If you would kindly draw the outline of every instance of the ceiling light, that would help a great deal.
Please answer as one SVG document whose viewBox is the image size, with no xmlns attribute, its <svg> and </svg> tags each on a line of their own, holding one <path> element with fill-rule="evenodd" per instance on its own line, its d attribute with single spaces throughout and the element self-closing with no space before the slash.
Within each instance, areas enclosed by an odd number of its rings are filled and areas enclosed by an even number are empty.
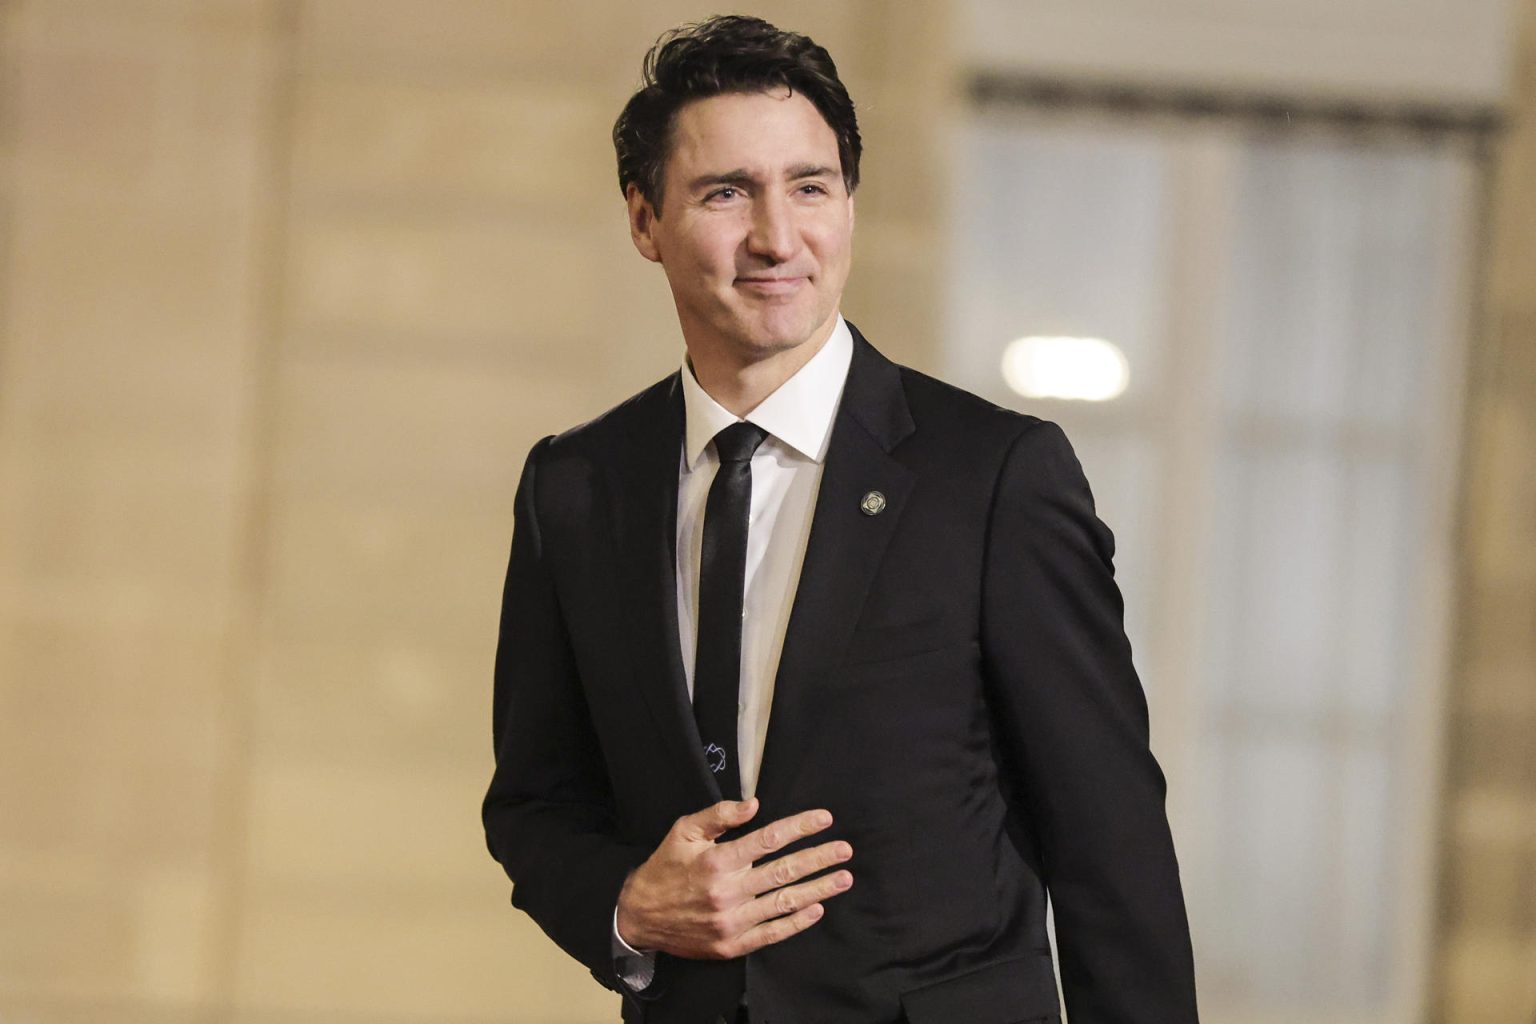
<svg viewBox="0 0 1536 1024">
<path fill-rule="evenodd" d="M 1120 396 L 1128 385 L 1129 367 L 1125 356 L 1116 345 L 1103 339 L 1087 337 L 1031 336 L 1011 341 L 1003 353 L 1001 369 L 1005 381 L 1013 391 L 1024 397 L 1096 401 L 1106 401 Z"/>
</svg>

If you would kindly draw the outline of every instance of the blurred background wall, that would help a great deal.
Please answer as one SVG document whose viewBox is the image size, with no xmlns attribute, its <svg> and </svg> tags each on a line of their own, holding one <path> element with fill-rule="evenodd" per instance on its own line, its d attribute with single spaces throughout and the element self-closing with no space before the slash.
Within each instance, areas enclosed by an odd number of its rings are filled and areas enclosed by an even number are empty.
<svg viewBox="0 0 1536 1024">
<path fill-rule="evenodd" d="M 483 848 L 477 806 L 489 773 L 490 664 L 516 475 L 533 440 L 595 414 L 675 368 L 681 348 L 663 278 L 630 249 L 607 133 L 657 32 L 715 10 L 679 0 L 578 4 L 516 0 L 7 0 L 0 14 L 0 1022 L 571 1022 L 615 1019 L 616 1002 L 507 905 L 508 883 Z M 1207 1020 L 1532 1023 L 1536 1016 L 1536 290 L 1536 4 L 1529 0 L 1176 0 L 783 2 L 745 7 L 828 45 L 860 106 L 867 148 L 848 314 L 890 355 L 1068 425 L 1122 545 L 1121 570 L 1191 902 Z M 1105 333 L 1129 354 L 1133 384 L 1113 403 L 1020 398 L 997 373 L 1006 342 L 1028 333 Z"/>
</svg>

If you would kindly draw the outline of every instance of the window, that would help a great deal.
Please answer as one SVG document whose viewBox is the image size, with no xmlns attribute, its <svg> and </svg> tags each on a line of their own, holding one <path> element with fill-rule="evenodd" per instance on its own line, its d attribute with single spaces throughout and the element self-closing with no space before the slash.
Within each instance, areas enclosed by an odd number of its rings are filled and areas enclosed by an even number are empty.
<svg viewBox="0 0 1536 1024">
<path fill-rule="evenodd" d="M 1152 707 L 1154 747 L 1170 779 L 1170 810 L 1190 910 L 1203 1013 L 1231 1024 L 1277 1019 L 1401 1023 L 1421 1015 L 1431 916 L 1439 703 L 1445 671 L 1453 489 L 1478 177 L 1473 147 L 1453 139 L 1261 128 L 1238 119 L 1121 118 L 1014 108 L 980 110 L 959 133 L 944 374 L 965 388 L 1064 425 L 1095 489 L 1101 516 L 1117 534 L 1128 627 Z M 998 368 L 1011 340 L 1032 335 L 1104 338 L 1122 350 L 1130 379 L 1121 397 L 1100 402 L 1021 398 L 1006 386 Z"/>
</svg>

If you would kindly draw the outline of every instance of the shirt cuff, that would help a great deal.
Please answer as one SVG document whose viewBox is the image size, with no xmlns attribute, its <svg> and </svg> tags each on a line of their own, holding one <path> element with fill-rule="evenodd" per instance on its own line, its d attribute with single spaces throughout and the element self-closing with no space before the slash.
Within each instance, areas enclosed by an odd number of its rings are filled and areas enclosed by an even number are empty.
<svg viewBox="0 0 1536 1024">
<path fill-rule="evenodd" d="M 614 911 L 611 935 L 611 948 L 616 974 L 623 983 L 635 991 L 642 991 L 650 986 L 655 977 L 655 953 L 636 950 L 623 940 L 619 933 L 617 922 L 617 905 Z"/>
</svg>

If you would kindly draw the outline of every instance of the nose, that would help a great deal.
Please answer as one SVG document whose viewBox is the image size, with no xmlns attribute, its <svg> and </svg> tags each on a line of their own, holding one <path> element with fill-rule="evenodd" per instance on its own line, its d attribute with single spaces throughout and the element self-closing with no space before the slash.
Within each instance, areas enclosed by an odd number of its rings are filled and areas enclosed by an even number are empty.
<svg viewBox="0 0 1536 1024">
<path fill-rule="evenodd" d="M 797 238 L 792 211 L 785 197 L 768 194 L 754 205 L 750 229 L 746 240 L 749 253 L 774 264 L 786 262 L 795 254 Z"/>
</svg>

